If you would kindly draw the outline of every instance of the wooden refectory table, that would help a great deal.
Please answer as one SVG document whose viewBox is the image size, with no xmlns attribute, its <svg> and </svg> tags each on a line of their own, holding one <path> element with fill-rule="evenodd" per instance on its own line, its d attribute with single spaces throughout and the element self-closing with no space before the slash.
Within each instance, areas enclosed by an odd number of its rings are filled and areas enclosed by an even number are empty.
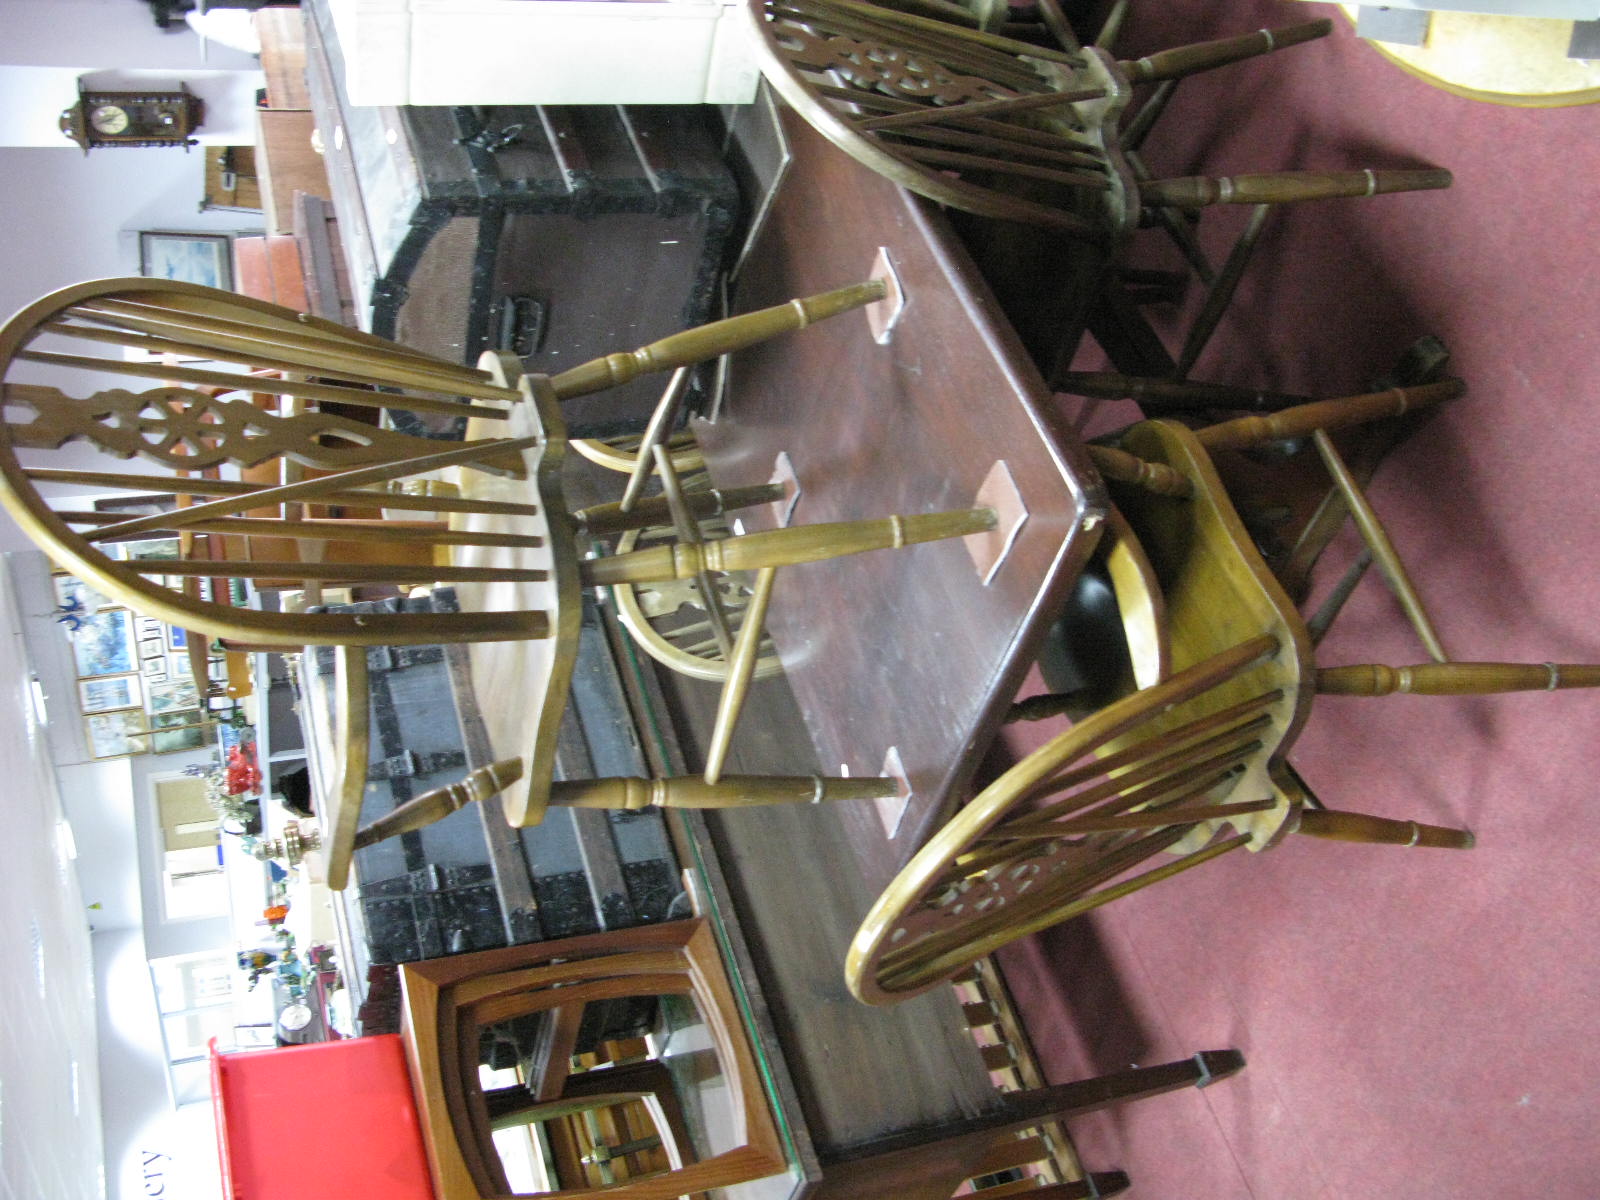
<svg viewBox="0 0 1600 1200">
<path fill-rule="evenodd" d="M 842 810 L 851 833 L 868 847 L 887 838 L 890 857 L 903 860 L 944 820 L 992 741 L 1046 631 L 1098 538 L 1106 500 L 1083 446 L 1056 415 L 1045 383 L 1023 351 L 976 270 L 936 208 L 864 168 L 786 112 L 794 160 L 738 283 L 738 307 L 749 310 L 857 277 L 888 276 L 903 306 L 883 332 L 884 303 L 733 356 L 727 395 L 715 420 L 695 424 L 714 481 L 721 487 L 781 481 L 790 487 L 787 501 L 742 514 L 744 528 L 988 505 L 1001 514 L 995 534 L 791 568 L 776 590 L 767 623 L 825 772 L 901 776 L 902 797 Z"/>
<path fill-rule="evenodd" d="M 1106 500 L 1082 445 L 1053 415 L 1048 390 L 938 210 L 861 166 L 784 112 L 793 161 L 738 280 L 738 308 L 746 310 L 890 269 L 905 304 L 883 343 L 865 313 L 853 313 L 733 356 L 727 393 L 715 420 L 695 423 L 714 482 L 723 487 L 782 480 L 791 485 L 787 504 L 741 513 L 744 529 L 994 503 L 1001 512 L 999 547 L 951 541 L 788 568 L 777 584 L 767 624 L 784 664 L 783 681 L 755 685 L 727 769 L 902 775 L 910 798 L 691 814 L 697 850 L 722 877 L 753 962 L 748 973 L 765 994 L 771 1036 L 793 1080 L 810 1140 L 823 1160 L 994 1110 L 998 1102 L 952 990 L 942 989 L 888 1009 L 868 1009 L 849 996 L 842 969 L 849 938 L 899 866 L 949 814 L 978 767 L 1054 616 L 1096 542 Z M 688 705 L 688 741 L 703 739 L 710 718 Z"/>
</svg>

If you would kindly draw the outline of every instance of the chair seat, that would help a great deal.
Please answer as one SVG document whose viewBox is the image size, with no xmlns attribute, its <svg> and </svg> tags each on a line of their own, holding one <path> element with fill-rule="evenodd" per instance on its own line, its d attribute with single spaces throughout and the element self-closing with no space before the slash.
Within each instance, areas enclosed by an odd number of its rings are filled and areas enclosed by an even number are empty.
<svg viewBox="0 0 1600 1200">
<path fill-rule="evenodd" d="M 1258 552 L 1232 504 L 1208 454 L 1186 427 L 1172 421 L 1149 421 L 1129 429 L 1120 444 L 1143 460 L 1172 468 L 1191 483 L 1192 495 L 1182 498 L 1159 495 L 1141 488 L 1113 487 L 1116 502 L 1149 559 L 1164 601 L 1172 669 L 1179 672 L 1259 633 L 1268 632 L 1280 646 L 1268 672 L 1271 686 L 1285 693 L 1274 714 L 1278 750 L 1275 761 L 1284 759 L 1309 715 L 1312 699 L 1313 647 L 1296 610 Z M 1243 819 L 1257 850 L 1276 842 L 1288 827 L 1296 805 L 1273 767 L 1263 761 L 1257 784 L 1271 788 L 1279 802 L 1272 810 Z M 1243 698 L 1240 689 L 1223 689 L 1217 701 Z"/>
</svg>

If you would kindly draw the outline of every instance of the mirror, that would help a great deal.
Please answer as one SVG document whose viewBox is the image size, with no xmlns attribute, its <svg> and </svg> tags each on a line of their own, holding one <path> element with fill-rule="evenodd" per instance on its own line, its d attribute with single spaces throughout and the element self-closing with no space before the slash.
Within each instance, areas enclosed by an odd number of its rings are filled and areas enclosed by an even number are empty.
<svg viewBox="0 0 1600 1200">
<path fill-rule="evenodd" d="M 614 1191 L 647 1197 L 691 1196 L 698 1200 L 765 1200 L 790 1177 L 790 1163 L 710 927 L 702 918 L 452 956 L 402 966 L 403 1031 L 438 1200 L 502 1200 L 523 1195 L 598 1200 Z"/>
<path fill-rule="evenodd" d="M 664 1173 L 736 1148 L 742 1143 L 742 1119 L 711 1033 L 692 994 L 666 994 L 594 999 L 499 1021 L 478 1030 L 478 1076 L 495 1151 L 512 1192 L 533 1194 L 579 1188 L 602 1188 Z"/>
</svg>

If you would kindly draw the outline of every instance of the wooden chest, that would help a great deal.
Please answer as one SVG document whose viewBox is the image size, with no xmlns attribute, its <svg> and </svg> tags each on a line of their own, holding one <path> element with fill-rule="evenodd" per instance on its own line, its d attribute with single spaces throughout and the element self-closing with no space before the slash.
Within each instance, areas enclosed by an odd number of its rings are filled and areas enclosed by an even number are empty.
<svg viewBox="0 0 1600 1200">
<path fill-rule="evenodd" d="M 683 887 L 661 813 L 552 808 L 541 824 L 519 829 L 508 827 L 497 806 L 470 805 L 435 823 L 359 850 L 353 858 L 353 885 L 341 895 L 350 936 L 351 977 L 359 979 L 369 965 L 402 962 L 663 921 Z M 430 789 L 454 782 L 485 760 L 487 749 L 466 659 L 459 646 L 370 647 L 367 652 L 371 694 L 370 757 L 361 819 L 364 824 Z M 592 607 L 582 628 L 570 712 L 556 760 L 559 778 L 648 774 L 648 767 L 632 727 L 621 679 Z M 299 710 L 304 721 L 327 724 L 334 667 L 332 647 L 311 647 L 301 661 Z M 453 592 L 441 588 L 428 597 L 358 602 L 339 611 L 452 611 Z M 334 772 L 325 737 L 307 729 L 313 775 L 326 781 Z"/>
<path fill-rule="evenodd" d="M 308 83 L 360 321 L 364 328 L 425 350 L 470 363 L 486 348 L 515 350 L 533 370 L 556 371 L 604 353 L 633 347 L 710 318 L 738 202 L 737 184 L 719 156 L 705 106 L 370 107 L 350 105 L 344 88 L 342 59 L 324 0 L 306 4 Z M 647 379 L 567 406 L 574 434 L 589 435 L 634 427 L 658 397 L 662 380 Z"/>
</svg>

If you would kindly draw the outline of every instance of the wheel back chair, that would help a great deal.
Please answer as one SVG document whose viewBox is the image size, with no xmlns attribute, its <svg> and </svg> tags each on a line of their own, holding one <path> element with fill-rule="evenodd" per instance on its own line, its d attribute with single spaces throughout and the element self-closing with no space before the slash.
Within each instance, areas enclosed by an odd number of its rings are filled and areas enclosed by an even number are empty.
<svg viewBox="0 0 1600 1200">
<path fill-rule="evenodd" d="M 1319 20 L 1166 51 L 1136 60 L 1118 61 L 1100 47 L 1047 47 L 854 0 L 752 0 L 749 11 L 757 29 L 763 73 L 784 98 L 826 137 L 855 158 L 913 191 L 966 212 L 1059 229 L 1093 241 L 1118 241 L 1159 208 L 1194 209 L 1216 204 L 1267 204 L 1449 186 L 1450 174 L 1442 170 L 1291 171 L 1230 177 L 1143 178 L 1127 160 L 1125 142 L 1140 140 L 1164 103 L 1127 134 L 1119 126 L 1136 84 L 1174 82 L 1186 76 L 1324 36 L 1333 23 Z"/>
<path fill-rule="evenodd" d="M 976 509 L 807 526 L 707 542 L 697 524 L 723 505 L 767 498 L 680 491 L 569 514 L 560 481 L 567 443 L 560 403 L 653 372 L 680 368 L 879 300 L 885 286 L 876 280 L 703 326 L 628 353 L 608 355 L 552 376 L 524 374 L 517 359 L 490 353 L 471 369 L 265 302 L 179 282 L 138 278 L 100 281 L 66 288 L 27 306 L 0 330 L 0 501 L 52 560 L 141 614 L 244 646 L 338 646 L 341 773 L 320 813 L 331 884 L 343 887 L 353 846 L 419 826 L 501 790 L 511 824 L 536 824 L 549 804 L 637 808 L 652 803 L 720 806 L 885 795 L 893 781 L 708 776 L 692 779 L 552 781 L 555 742 L 576 656 L 582 587 L 692 580 L 718 570 L 756 571 L 766 594 L 778 566 L 988 530 L 996 519 L 991 509 Z M 528 648 L 514 677 L 492 681 L 505 705 L 518 708 L 520 755 L 481 768 L 462 783 L 414 799 L 357 834 L 366 769 L 366 646 L 510 641 Z M 319 588 L 331 584 L 412 586 L 454 584 L 460 613 L 263 611 L 234 604 L 249 586 Z M 179 495 L 179 509 L 136 518 L 52 504 L 39 489 L 52 484 L 104 491 L 165 489 Z M 468 417 L 465 442 L 450 446 L 352 419 L 336 406 Z M 683 534 L 676 542 L 598 558 L 582 558 L 578 538 L 670 522 Z M 167 475 L 83 469 L 77 442 L 114 458 L 142 458 Z M 124 560 L 121 546 L 154 535 L 178 537 L 177 557 Z M 719 717 L 718 739 L 725 746 L 750 676 L 733 672 Z M 447 470 L 460 471 L 454 495 L 414 495 L 399 489 Z M 741 625 L 739 654 L 752 658 L 761 634 L 759 613 Z M 115 348 L 116 356 L 73 353 L 84 343 Z"/>
<path fill-rule="evenodd" d="M 1183 78 L 1328 35 L 1334 23 L 1321 19 L 1162 51 L 1137 59 L 1119 60 L 1109 52 L 1120 18 L 1109 19 L 1095 46 L 1080 47 L 1052 4 L 1041 8 L 1057 46 L 1038 45 L 942 20 L 851 0 L 749 0 L 763 72 L 770 82 L 807 121 L 852 157 L 914 192 L 956 209 L 999 220 L 1042 226 L 1098 245 L 1104 263 L 1112 268 L 1100 285 L 1107 311 L 1127 309 L 1130 298 L 1174 298 L 1186 279 L 1171 272 L 1122 271 L 1121 255 L 1129 236 L 1142 225 L 1157 225 L 1169 233 L 1206 289 L 1197 315 L 1185 336 L 1171 375 L 1185 379 L 1231 300 L 1272 207 L 1282 203 L 1448 187 L 1451 173 L 1437 168 L 1267 172 L 1221 177 L 1153 178 L 1142 157 L 1143 144 Z M 1253 205 L 1247 224 L 1220 268 L 1211 264 L 1194 229 L 1200 211 L 1212 205 Z M 1136 105 L 1135 90 L 1148 83 L 1155 87 Z"/>
<path fill-rule="evenodd" d="M 889 1003 L 920 993 L 1000 946 L 1182 873 L 1238 848 L 1266 849 L 1293 832 L 1338 840 L 1466 849 L 1474 843 L 1467 831 L 1322 808 L 1293 770 L 1287 757 L 1317 694 L 1376 696 L 1399 692 L 1450 695 L 1600 686 L 1600 666 L 1447 661 L 1389 539 L 1328 438 L 1329 430 L 1425 407 L 1463 394 L 1454 379 L 1306 405 L 1193 430 L 1169 419 L 1143 421 L 1094 454 L 1133 539 L 1126 552 L 1145 557 L 1148 569 L 1115 575 L 1118 606 L 1135 613 L 1149 608 L 1148 588 L 1158 589 L 1165 635 L 1153 649 L 1132 649 L 1141 670 L 1170 667 L 1170 676 L 1107 704 L 1027 756 L 980 793 L 912 859 L 875 904 L 853 941 L 846 971 L 853 993 L 868 1003 Z M 1370 549 L 1435 660 L 1418 666 L 1316 666 L 1312 636 L 1246 531 L 1211 461 L 1211 453 L 1308 436 L 1320 450 Z M 1067 710 L 1070 697 L 1027 702 L 1026 717 Z"/>
</svg>

